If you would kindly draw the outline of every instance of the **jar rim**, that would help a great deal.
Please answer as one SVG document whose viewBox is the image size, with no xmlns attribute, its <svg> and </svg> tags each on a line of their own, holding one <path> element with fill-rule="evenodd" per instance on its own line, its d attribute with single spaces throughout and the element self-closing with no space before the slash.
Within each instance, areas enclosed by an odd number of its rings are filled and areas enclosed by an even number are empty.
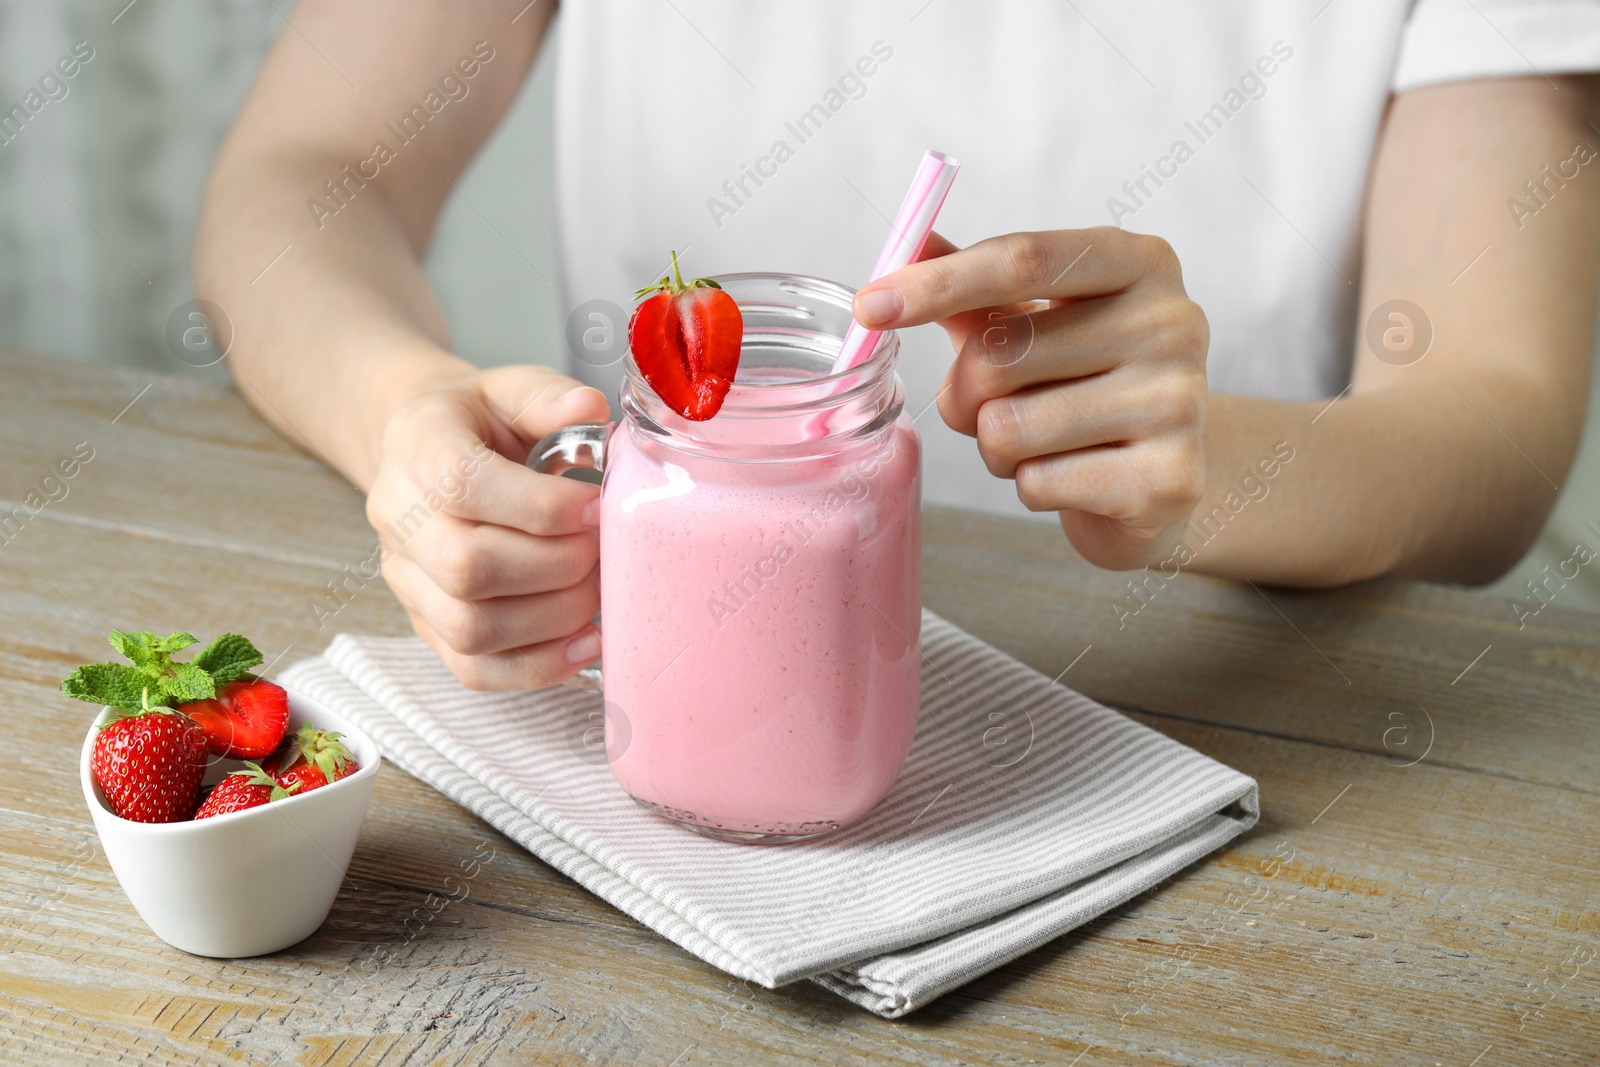
<svg viewBox="0 0 1600 1067">
<path fill-rule="evenodd" d="M 781 389 L 812 390 L 825 385 L 840 385 L 839 391 L 828 390 L 823 394 L 841 397 L 850 390 L 842 384 L 850 381 L 857 385 L 879 378 L 891 365 L 899 347 L 897 336 L 893 330 L 881 332 L 870 356 L 850 368 L 821 375 L 806 375 L 765 381 L 735 377 L 735 383 L 740 390 L 755 390 L 755 396 Z M 832 280 L 780 272 L 736 272 L 710 276 L 712 280 L 727 288 L 727 283 L 752 282 L 771 282 L 791 291 L 808 290 L 847 309 L 851 308 L 855 290 Z M 650 388 L 636 362 L 630 347 L 625 356 L 624 371 L 631 384 Z M 768 405 L 741 404 L 731 396 L 724 406 L 739 410 L 763 409 Z M 739 306 L 754 306 L 759 301 L 745 301 Z"/>
<path fill-rule="evenodd" d="M 714 420 L 691 422 L 671 410 L 647 382 L 629 349 L 618 399 L 627 421 L 637 430 L 678 451 L 719 454 L 744 432 L 737 428 L 755 423 L 793 424 L 796 447 L 774 446 L 763 450 L 770 461 L 787 461 L 797 455 L 838 448 L 874 435 L 898 417 L 903 405 L 903 392 L 893 364 L 900 342 L 894 331 L 883 331 L 867 360 L 835 373 L 830 367 L 853 317 L 850 311 L 854 290 L 835 282 L 790 273 L 754 272 L 713 276 L 745 310 L 739 374 Z M 757 369 L 772 371 L 771 375 L 744 372 Z M 751 363 L 752 353 L 763 354 Z"/>
</svg>

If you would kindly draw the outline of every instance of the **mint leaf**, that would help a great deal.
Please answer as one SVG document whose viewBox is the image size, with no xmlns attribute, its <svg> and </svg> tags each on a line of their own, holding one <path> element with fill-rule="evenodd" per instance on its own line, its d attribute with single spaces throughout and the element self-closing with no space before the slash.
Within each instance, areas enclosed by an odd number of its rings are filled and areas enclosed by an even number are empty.
<svg viewBox="0 0 1600 1067">
<path fill-rule="evenodd" d="M 238 634 L 224 633 L 216 638 L 204 649 L 195 655 L 190 662 L 210 674 L 215 684 L 219 686 L 243 677 L 251 668 L 263 662 L 263 657 L 250 641 Z"/>
<path fill-rule="evenodd" d="M 139 669 L 154 676 L 164 672 L 171 662 L 171 654 L 194 644 L 198 640 L 192 634 L 180 631 L 161 637 L 149 632 L 125 632 L 114 629 L 108 637 L 109 643 Z"/>
<path fill-rule="evenodd" d="M 215 686 L 211 675 L 191 662 L 169 662 L 167 671 L 157 680 L 161 695 L 178 703 L 215 697 Z"/>
<path fill-rule="evenodd" d="M 142 710 L 141 693 L 152 684 L 150 678 L 133 667 L 116 663 L 102 663 L 80 666 L 61 683 L 61 691 L 67 696 L 99 704 L 104 704 L 132 711 Z"/>
<path fill-rule="evenodd" d="M 152 643 L 156 651 L 169 654 L 180 651 L 196 643 L 198 639 L 190 633 L 181 631 L 172 633 Z"/>
<path fill-rule="evenodd" d="M 147 632 L 138 632 L 128 633 L 113 629 L 107 639 L 114 649 L 130 661 L 137 668 L 151 674 L 158 670 L 157 659 L 158 653 L 155 647 L 158 640 L 155 634 Z"/>
<path fill-rule="evenodd" d="M 125 632 L 114 629 L 108 639 L 112 646 L 128 658 L 145 678 L 145 682 L 159 698 L 180 702 L 209 698 L 215 695 L 215 686 L 210 676 L 203 668 L 192 663 L 173 662 L 172 653 L 196 643 L 196 638 L 192 634 L 180 631 L 161 637 L 149 632 Z"/>
</svg>

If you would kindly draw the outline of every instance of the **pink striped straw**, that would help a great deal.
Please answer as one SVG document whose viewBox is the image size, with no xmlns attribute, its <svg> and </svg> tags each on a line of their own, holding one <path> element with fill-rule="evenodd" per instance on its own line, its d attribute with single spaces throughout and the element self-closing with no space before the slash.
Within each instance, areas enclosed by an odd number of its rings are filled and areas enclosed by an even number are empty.
<svg viewBox="0 0 1600 1067">
<path fill-rule="evenodd" d="M 960 162 L 938 151 L 929 150 L 925 154 L 902 204 L 870 277 L 875 280 L 915 261 L 933 230 L 934 222 L 960 166 Z M 881 334 L 852 321 L 830 373 L 837 374 L 855 367 L 867 359 L 874 350 Z"/>
</svg>

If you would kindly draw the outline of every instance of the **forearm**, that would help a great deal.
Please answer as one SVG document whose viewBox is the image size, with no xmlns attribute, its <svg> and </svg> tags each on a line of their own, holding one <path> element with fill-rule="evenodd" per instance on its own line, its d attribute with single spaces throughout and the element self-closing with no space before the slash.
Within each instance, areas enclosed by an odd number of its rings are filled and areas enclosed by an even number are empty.
<svg viewBox="0 0 1600 1067">
<path fill-rule="evenodd" d="M 1583 427 L 1592 349 L 1600 223 L 1600 184 L 1578 162 L 1592 159 L 1591 105 L 1600 98 L 1600 78 L 1527 78 L 1436 85 L 1401 95 L 1388 115 L 1369 194 L 1358 323 L 1367 324 L 1390 302 L 1405 304 L 1431 335 L 1431 348 L 1391 361 L 1360 338 L 1354 352 L 1352 389 L 1329 408 L 1213 395 L 1205 442 L 1208 486 L 1195 520 L 1213 514 L 1248 469 L 1280 439 L 1293 448 L 1295 458 L 1228 522 L 1226 532 L 1197 548 L 1196 570 L 1291 585 L 1328 585 L 1385 575 L 1465 582 L 1489 581 L 1513 565 L 1538 535 L 1570 466 Z M 1508 197 L 1554 166 L 1570 174 L 1538 226 L 1518 224 L 1507 210 Z"/>
<path fill-rule="evenodd" d="M 524 0 L 478 0 L 470 4 L 399 4 L 378 0 L 299 0 L 292 26 L 273 46 L 224 146 L 208 186 L 195 252 L 196 291 L 222 308 L 233 327 L 228 360 L 242 394 L 278 429 L 328 460 L 365 491 L 371 484 L 386 423 L 404 402 L 444 380 L 466 377 L 473 369 L 450 353 L 444 318 L 421 270 L 421 260 L 451 184 L 505 113 L 531 65 L 554 5 L 527 5 Z"/>
<path fill-rule="evenodd" d="M 1573 456 L 1585 390 L 1574 387 L 1558 400 L 1542 384 L 1515 373 L 1478 374 L 1455 379 L 1423 378 L 1402 386 L 1348 395 L 1336 402 L 1292 403 L 1213 393 L 1205 437 L 1207 486 L 1202 502 L 1180 535 L 1194 557 L 1187 567 L 1203 573 L 1290 586 L 1322 587 L 1384 576 L 1467 582 L 1490 581 L 1517 560 L 1537 536 Z M 1576 404 L 1578 412 L 1551 410 Z"/>
<path fill-rule="evenodd" d="M 303 204 L 344 161 L 307 156 L 266 158 L 228 151 L 213 176 L 201 218 L 195 258 L 197 293 L 223 308 L 234 329 L 227 360 L 244 397 L 281 432 L 325 458 L 359 487 L 367 489 L 376 465 L 382 429 L 395 408 L 432 383 L 470 372 L 470 366 L 450 353 L 443 316 L 402 226 L 374 182 L 319 229 Z"/>
</svg>

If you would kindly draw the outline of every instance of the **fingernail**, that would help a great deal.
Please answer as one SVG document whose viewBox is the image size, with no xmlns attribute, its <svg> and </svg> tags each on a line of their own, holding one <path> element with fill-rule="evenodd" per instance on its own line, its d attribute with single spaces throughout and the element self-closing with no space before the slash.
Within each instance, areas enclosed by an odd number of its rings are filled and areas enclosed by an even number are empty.
<svg viewBox="0 0 1600 1067">
<path fill-rule="evenodd" d="M 600 495 L 595 495 L 585 506 L 582 516 L 582 522 L 586 528 L 597 528 L 600 524 L 602 503 Z"/>
<path fill-rule="evenodd" d="M 599 658 L 601 651 L 601 639 L 599 633 L 592 630 L 572 640 L 565 648 L 565 657 L 570 664 L 586 665 Z"/>
<path fill-rule="evenodd" d="M 892 323 L 904 312 L 905 300 L 898 290 L 891 288 L 884 288 L 860 293 L 856 298 L 855 303 L 857 320 L 864 326 L 878 326 Z"/>
</svg>

